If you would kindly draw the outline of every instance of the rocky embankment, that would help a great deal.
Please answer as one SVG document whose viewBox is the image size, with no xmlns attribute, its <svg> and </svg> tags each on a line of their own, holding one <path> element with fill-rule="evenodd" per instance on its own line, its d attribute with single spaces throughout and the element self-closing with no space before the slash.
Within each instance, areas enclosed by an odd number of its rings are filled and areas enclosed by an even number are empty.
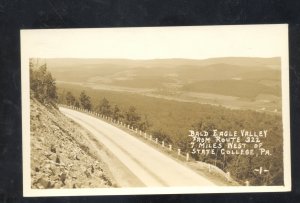
<svg viewBox="0 0 300 203">
<path fill-rule="evenodd" d="M 89 133 L 80 126 L 69 119 L 59 112 L 59 110 L 52 106 L 45 106 L 34 99 L 31 99 L 30 104 L 30 127 L 31 133 L 30 137 L 31 141 L 31 184 L 32 188 L 44 189 L 45 188 L 86 188 L 111 187 L 115 184 L 111 177 L 110 173 L 106 169 L 105 164 L 97 156 L 97 154 L 91 146 L 91 141 Z"/>
</svg>

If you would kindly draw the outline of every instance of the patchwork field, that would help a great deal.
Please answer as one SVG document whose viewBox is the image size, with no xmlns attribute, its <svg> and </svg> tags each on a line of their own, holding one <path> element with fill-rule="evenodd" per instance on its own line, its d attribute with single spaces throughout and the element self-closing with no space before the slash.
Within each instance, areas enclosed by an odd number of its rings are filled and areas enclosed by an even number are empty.
<svg viewBox="0 0 300 203">
<path fill-rule="evenodd" d="M 275 112 L 281 112 L 281 83 L 280 58 L 217 58 L 215 59 L 199 60 L 177 59 L 143 60 L 107 59 L 46 59 L 47 67 L 56 79 L 59 86 L 61 85 L 70 84 L 102 90 L 133 93 L 153 97 L 179 101 L 192 102 L 225 106 L 234 109 L 250 109 L 258 111 Z"/>
</svg>

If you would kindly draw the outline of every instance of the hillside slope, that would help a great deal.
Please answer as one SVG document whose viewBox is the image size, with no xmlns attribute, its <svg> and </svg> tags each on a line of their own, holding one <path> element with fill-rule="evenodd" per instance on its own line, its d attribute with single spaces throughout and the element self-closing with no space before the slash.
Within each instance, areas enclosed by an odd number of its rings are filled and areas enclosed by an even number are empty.
<svg viewBox="0 0 300 203">
<path fill-rule="evenodd" d="M 31 176 L 32 178 L 31 187 L 40 189 L 47 188 L 83 188 L 106 187 L 110 187 L 115 184 L 111 177 L 110 172 L 106 169 L 106 165 L 98 158 L 96 151 L 90 147 L 91 141 L 90 141 L 88 132 L 59 112 L 60 111 L 52 106 L 46 107 L 34 99 L 31 99 L 30 104 L 31 113 L 30 111 L 31 120 L 30 127 L 31 133 L 30 137 L 31 145 Z"/>
</svg>

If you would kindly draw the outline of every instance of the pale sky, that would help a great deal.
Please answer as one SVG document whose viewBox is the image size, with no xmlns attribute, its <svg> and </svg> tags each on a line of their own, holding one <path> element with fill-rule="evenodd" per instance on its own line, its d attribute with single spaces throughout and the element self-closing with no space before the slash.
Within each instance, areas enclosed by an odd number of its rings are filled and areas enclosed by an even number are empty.
<svg viewBox="0 0 300 203">
<path fill-rule="evenodd" d="M 118 58 L 141 59 L 166 58 L 183 58 L 198 59 L 233 56 L 250 57 L 275 57 L 283 55 L 287 50 L 287 41 L 288 25 L 257 25 L 223 26 L 168 27 L 144 28 L 117 28 L 83 29 L 58 29 L 36 30 L 21 30 L 22 53 L 29 57 L 52 58 Z"/>
</svg>

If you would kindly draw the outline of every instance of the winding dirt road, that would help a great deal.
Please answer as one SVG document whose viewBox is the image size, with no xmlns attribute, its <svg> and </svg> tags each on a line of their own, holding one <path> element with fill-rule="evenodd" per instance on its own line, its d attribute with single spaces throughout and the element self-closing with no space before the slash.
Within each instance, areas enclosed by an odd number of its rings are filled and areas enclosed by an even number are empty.
<svg viewBox="0 0 300 203">
<path fill-rule="evenodd" d="M 106 122 L 84 113 L 66 108 L 60 107 L 61 112 L 88 130 L 94 135 L 96 139 L 104 145 L 146 186 L 151 187 L 189 186 L 211 186 L 215 184 L 206 178 L 201 176 L 195 172 L 152 147 L 139 140 L 133 136 L 122 130 Z"/>
</svg>

